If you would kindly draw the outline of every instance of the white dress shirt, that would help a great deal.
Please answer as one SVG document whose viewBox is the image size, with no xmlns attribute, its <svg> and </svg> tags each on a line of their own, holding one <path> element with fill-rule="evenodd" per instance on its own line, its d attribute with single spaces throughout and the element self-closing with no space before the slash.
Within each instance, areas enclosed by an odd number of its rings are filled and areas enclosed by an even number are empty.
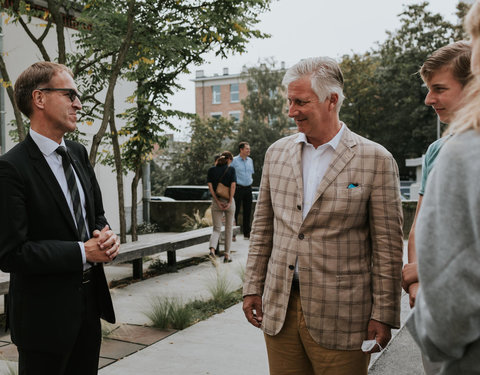
<svg viewBox="0 0 480 375">
<path fill-rule="evenodd" d="M 76 226 L 73 204 L 62 164 L 62 157 L 55 150 L 60 146 L 66 147 L 63 137 L 60 144 L 36 132 L 30 128 L 30 135 L 35 143 L 39 148 L 45 158 L 61 188 L 66 200 L 74 222 Z M 82 213 L 88 233 L 88 224 L 86 214 L 85 196 L 81 182 L 78 177 L 76 172 L 72 164 L 72 169 L 74 173 L 79 192 L 82 209 Z M 79 242 L 84 266 L 84 269 L 91 267 L 86 261 L 84 242 Z"/>
</svg>

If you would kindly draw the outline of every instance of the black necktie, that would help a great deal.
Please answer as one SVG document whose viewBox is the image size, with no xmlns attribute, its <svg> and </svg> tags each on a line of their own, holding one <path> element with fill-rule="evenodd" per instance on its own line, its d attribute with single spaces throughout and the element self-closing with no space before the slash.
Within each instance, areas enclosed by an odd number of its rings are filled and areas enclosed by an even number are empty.
<svg viewBox="0 0 480 375">
<path fill-rule="evenodd" d="M 83 215 L 81 204 L 80 195 L 76 181 L 75 175 L 71 165 L 70 158 L 65 147 L 59 146 L 56 151 L 62 158 L 62 163 L 68 187 L 71 196 L 73 207 L 74 214 L 77 227 L 81 240 L 85 242 L 89 239 L 86 229 L 85 221 Z"/>
</svg>

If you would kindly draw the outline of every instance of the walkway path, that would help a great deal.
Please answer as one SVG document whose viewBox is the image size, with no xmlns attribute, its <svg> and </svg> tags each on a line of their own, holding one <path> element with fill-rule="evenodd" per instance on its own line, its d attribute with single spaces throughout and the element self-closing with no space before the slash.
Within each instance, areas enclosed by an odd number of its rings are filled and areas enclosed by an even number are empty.
<svg viewBox="0 0 480 375">
<path fill-rule="evenodd" d="M 148 375 L 152 374 L 187 375 L 243 375 L 248 374 L 261 375 L 268 374 L 267 356 L 262 332 L 245 321 L 240 303 L 221 313 L 181 331 L 167 330 L 158 330 L 143 326 L 150 323 L 144 313 L 149 309 L 150 303 L 155 296 L 168 296 L 182 298 L 186 301 L 196 298 L 209 298 L 207 286 L 215 276 L 215 269 L 209 261 L 195 266 L 182 269 L 176 273 L 166 274 L 112 290 L 112 295 L 119 324 L 113 327 L 113 333 L 102 345 L 102 354 L 100 375 Z M 406 330 L 401 329 L 381 355 L 372 356 L 370 374 L 407 375 L 422 374 L 419 352 Z M 227 264 L 220 263 L 218 272 L 226 272 L 233 286 L 241 286 L 240 274 L 245 265 L 248 252 L 248 241 L 237 235 L 237 241 L 232 244 L 234 262 Z M 181 250 L 176 254 L 178 259 L 207 255 L 208 243 Z M 118 279 L 131 274 L 131 265 L 106 267 L 108 280 Z M 402 323 L 409 313 L 408 296 L 404 295 L 402 299 Z M 7 362 L 0 361 L 0 375 L 5 367 Z M 0 347 L 0 352 L 6 347 Z"/>
</svg>

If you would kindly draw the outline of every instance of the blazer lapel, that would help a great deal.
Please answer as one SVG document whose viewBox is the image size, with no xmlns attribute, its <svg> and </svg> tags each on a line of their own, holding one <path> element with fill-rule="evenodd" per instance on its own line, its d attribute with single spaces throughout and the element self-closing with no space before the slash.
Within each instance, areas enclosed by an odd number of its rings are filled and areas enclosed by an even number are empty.
<svg viewBox="0 0 480 375">
<path fill-rule="evenodd" d="M 33 168 L 39 179 L 42 180 L 45 185 L 50 192 L 57 205 L 59 210 L 73 231 L 78 234 L 78 232 L 68 205 L 63 192 L 55 176 L 40 150 L 31 137 L 27 135 L 25 142 Z"/>
<path fill-rule="evenodd" d="M 318 188 L 314 201 L 317 201 L 326 189 L 337 177 L 353 157 L 355 154 L 352 148 L 356 144 L 351 135 L 351 131 L 346 127 L 340 141 L 333 155 L 329 166 Z"/>
<path fill-rule="evenodd" d="M 297 200 L 296 204 L 301 206 L 303 203 L 303 182 L 302 159 L 302 154 L 303 142 L 299 142 L 293 144 L 288 150 L 290 158 L 290 162 L 294 177 L 296 181 L 297 187 Z M 293 138 L 294 141 L 297 138 Z"/>
<path fill-rule="evenodd" d="M 90 182 L 88 178 L 84 167 L 75 154 L 71 148 L 67 146 L 68 152 L 74 169 L 77 175 L 80 180 L 85 197 L 86 207 L 86 214 L 89 226 L 89 233 L 91 230 L 91 225 L 94 224 L 94 218 L 93 197 L 91 197 L 91 186 Z"/>
</svg>

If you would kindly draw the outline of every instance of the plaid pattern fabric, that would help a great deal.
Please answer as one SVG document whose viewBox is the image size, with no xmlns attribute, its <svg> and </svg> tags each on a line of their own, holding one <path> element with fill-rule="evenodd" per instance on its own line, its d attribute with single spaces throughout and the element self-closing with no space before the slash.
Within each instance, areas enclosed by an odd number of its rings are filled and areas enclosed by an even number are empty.
<svg viewBox="0 0 480 375">
<path fill-rule="evenodd" d="M 302 221 L 302 201 L 303 189 L 301 159 L 302 144 L 294 142 L 296 135 L 284 138 L 273 144 L 266 153 L 261 185 L 253 223 L 243 295 L 256 294 L 263 296 L 263 331 L 272 336 L 282 329 L 288 303 L 296 258 L 298 259 L 302 307 L 308 330 L 315 341 L 324 347 L 340 350 L 358 350 L 366 337 L 368 322 L 371 318 L 398 328 L 400 323 L 401 274 L 403 245 L 402 226 L 403 219 L 399 188 L 398 168 L 391 154 L 381 146 L 345 129 L 342 139 L 319 186 L 314 204 L 306 217 Z M 351 183 L 358 187 L 347 188 Z"/>
</svg>

